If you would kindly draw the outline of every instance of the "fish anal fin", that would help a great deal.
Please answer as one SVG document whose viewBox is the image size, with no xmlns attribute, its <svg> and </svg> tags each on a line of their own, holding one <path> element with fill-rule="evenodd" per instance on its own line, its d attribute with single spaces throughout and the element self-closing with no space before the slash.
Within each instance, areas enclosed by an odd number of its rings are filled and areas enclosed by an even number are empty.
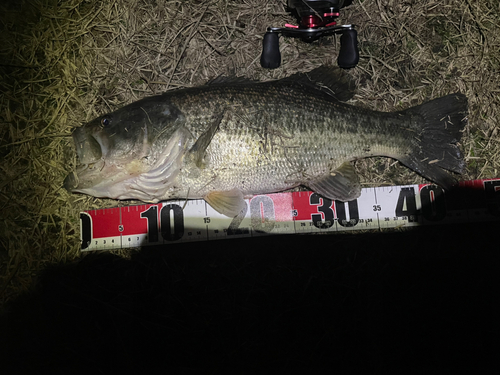
<svg viewBox="0 0 500 375">
<path fill-rule="evenodd" d="M 333 200 L 348 201 L 358 198 L 361 192 L 361 187 L 359 182 L 359 178 L 354 168 L 351 163 L 347 162 L 327 175 L 322 176 L 316 179 L 313 179 L 307 182 L 308 187 L 320 195 Z"/>
<path fill-rule="evenodd" d="M 233 189 L 228 191 L 214 191 L 207 194 L 204 198 L 207 203 L 214 209 L 218 212 L 229 217 L 234 217 L 241 213 L 241 211 L 247 208 L 247 206 L 241 191 L 237 189 Z"/>
</svg>

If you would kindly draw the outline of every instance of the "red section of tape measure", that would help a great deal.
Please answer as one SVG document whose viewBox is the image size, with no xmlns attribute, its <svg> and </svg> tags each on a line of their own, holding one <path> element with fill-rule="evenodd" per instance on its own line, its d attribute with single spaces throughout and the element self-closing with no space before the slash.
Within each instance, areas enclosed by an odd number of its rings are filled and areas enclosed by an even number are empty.
<svg viewBox="0 0 500 375">
<path fill-rule="evenodd" d="M 403 226 L 446 224 L 500 220 L 500 179 L 463 181 L 457 187 L 445 192 L 441 187 L 429 184 L 398 186 L 363 189 L 362 194 L 358 199 L 345 204 L 326 199 L 310 191 L 259 195 L 249 199 L 249 208 L 245 215 L 229 218 L 216 213 L 202 200 L 129 206 L 86 211 L 91 220 L 82 220 L 82 243 L 88 244 L 85 250 L 107 249 L 123 246 L 144 246 L 153 244 L 203 240 L 267 234 L 292 233 L 312 233 L 351 230 L 397 228 Z"/>
<path fill-rule="evenodd" d="M 123 232 L 120 233 L 123 235 L 130 235 L 147 233 L 147 220 L 141 217 L 141 213 L 146 211 L 152 206 L 158 206 L 158 213 L 161 208 L 163 204 L 151 204 L 135 206 L 127 206 L 121 208 L 122 212 L 122 218 Z"/>
<path fill-rule="evenodd" d="M 121 208 L 110 208 L 102 209 L 98 210 L 86 211 L 89 216 L 91 216 L 93 225 L 93 238 L 102 238 L 109 237 L 120 236 L 121 233 L 119 229 L 120 223 L 121 225 L 120 212 Z"/>
</svg>

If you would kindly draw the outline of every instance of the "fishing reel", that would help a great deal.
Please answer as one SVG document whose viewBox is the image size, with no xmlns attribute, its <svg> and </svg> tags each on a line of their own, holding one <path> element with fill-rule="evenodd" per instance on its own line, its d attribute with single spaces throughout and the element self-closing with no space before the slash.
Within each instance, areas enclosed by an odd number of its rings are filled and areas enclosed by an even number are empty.
<svg viewBox="0 0 500 375">
<path fill-rule="evenodd" d="M 281 55 L 279 49 L 279 35 L 300 38 L 305 42 L 312 42 L 323 36 L 337 34 L 341 34 L 340 41 L 340 49 L 337 62 L 340 67 L 346 69 L 355 67 L 359 60 L 359 53 L 357 43 L 357 32 L 354 25 L 337 25 L 335 19 L 339 17 L 339 13 L 340 9 L 351 4 L 353 0 L 288 0 L 288 9 L 294 13 L 299 21 L 299 25 L 285 24 L 285 27 L 269 27 L 263 39 L 263 50 L 261 56 L 261 67 L 273 69 L 279 67 L 281 63 Z"/>
</svg>

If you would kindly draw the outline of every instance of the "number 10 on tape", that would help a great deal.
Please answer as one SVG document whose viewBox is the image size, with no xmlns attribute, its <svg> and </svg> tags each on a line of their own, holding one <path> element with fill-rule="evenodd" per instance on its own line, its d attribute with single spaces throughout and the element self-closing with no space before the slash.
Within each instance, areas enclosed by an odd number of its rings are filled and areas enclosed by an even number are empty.
<svg viewBox="0 0 500 375">
<path fill-rule="evenodd" d="M 247 209 L 234 218 L 229 218 L 218 213 L 202 200 L 176 201 L 93 210 L 80 212 L 82 251 L 114 249 L 174 243 L 278 234 L 319 233 L 362 230 L 376 230 L 424 225 L 500 220 L 500 179 L 462 181 L 457 188 L 445 193 L 440 187 L 428 184 L 422 185 L 394 186 L 363 189 L 360 198 L 349 202 L 332 201 L 312 192 L 299 192 L 258 195 L 246 200 Z"/>
</svg>

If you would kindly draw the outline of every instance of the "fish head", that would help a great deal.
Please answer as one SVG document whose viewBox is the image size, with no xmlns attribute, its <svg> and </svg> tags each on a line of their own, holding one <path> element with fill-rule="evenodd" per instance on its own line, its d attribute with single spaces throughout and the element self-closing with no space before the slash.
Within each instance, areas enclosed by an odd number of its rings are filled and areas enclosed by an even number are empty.
<svg viewBox="0 0 500 375">
<path fill-rule="evenodd" d="M 126 191 L 131 186 L 123 186 L 124 182 L 130 181 L 154 168 L 154 159 L 160 159 L 159 153 L 153 150 L 153 143 L 159 139 L 166 140 L 173 138 L 174 145 L 169 147 L 166 143 L 161 145 L 163 154 L 160 158 L 168 158 L 168 153 L 176 154 L 177 159 L 187 142 L 188 134 L 177 130 L 182 127 L 184 117 L 175 107 L 159 97 L 152 97 L 133 103 L 114 112 L 103 115 L 77 128 L 72 132 L 77 158 L 76 170 L 68 175 L 64 182 L 64 187 L 71 192 L 78 192 L 95 196 L 122 199 L 135 198 L 132 194 L 129 198 Z"/>
</svg>

